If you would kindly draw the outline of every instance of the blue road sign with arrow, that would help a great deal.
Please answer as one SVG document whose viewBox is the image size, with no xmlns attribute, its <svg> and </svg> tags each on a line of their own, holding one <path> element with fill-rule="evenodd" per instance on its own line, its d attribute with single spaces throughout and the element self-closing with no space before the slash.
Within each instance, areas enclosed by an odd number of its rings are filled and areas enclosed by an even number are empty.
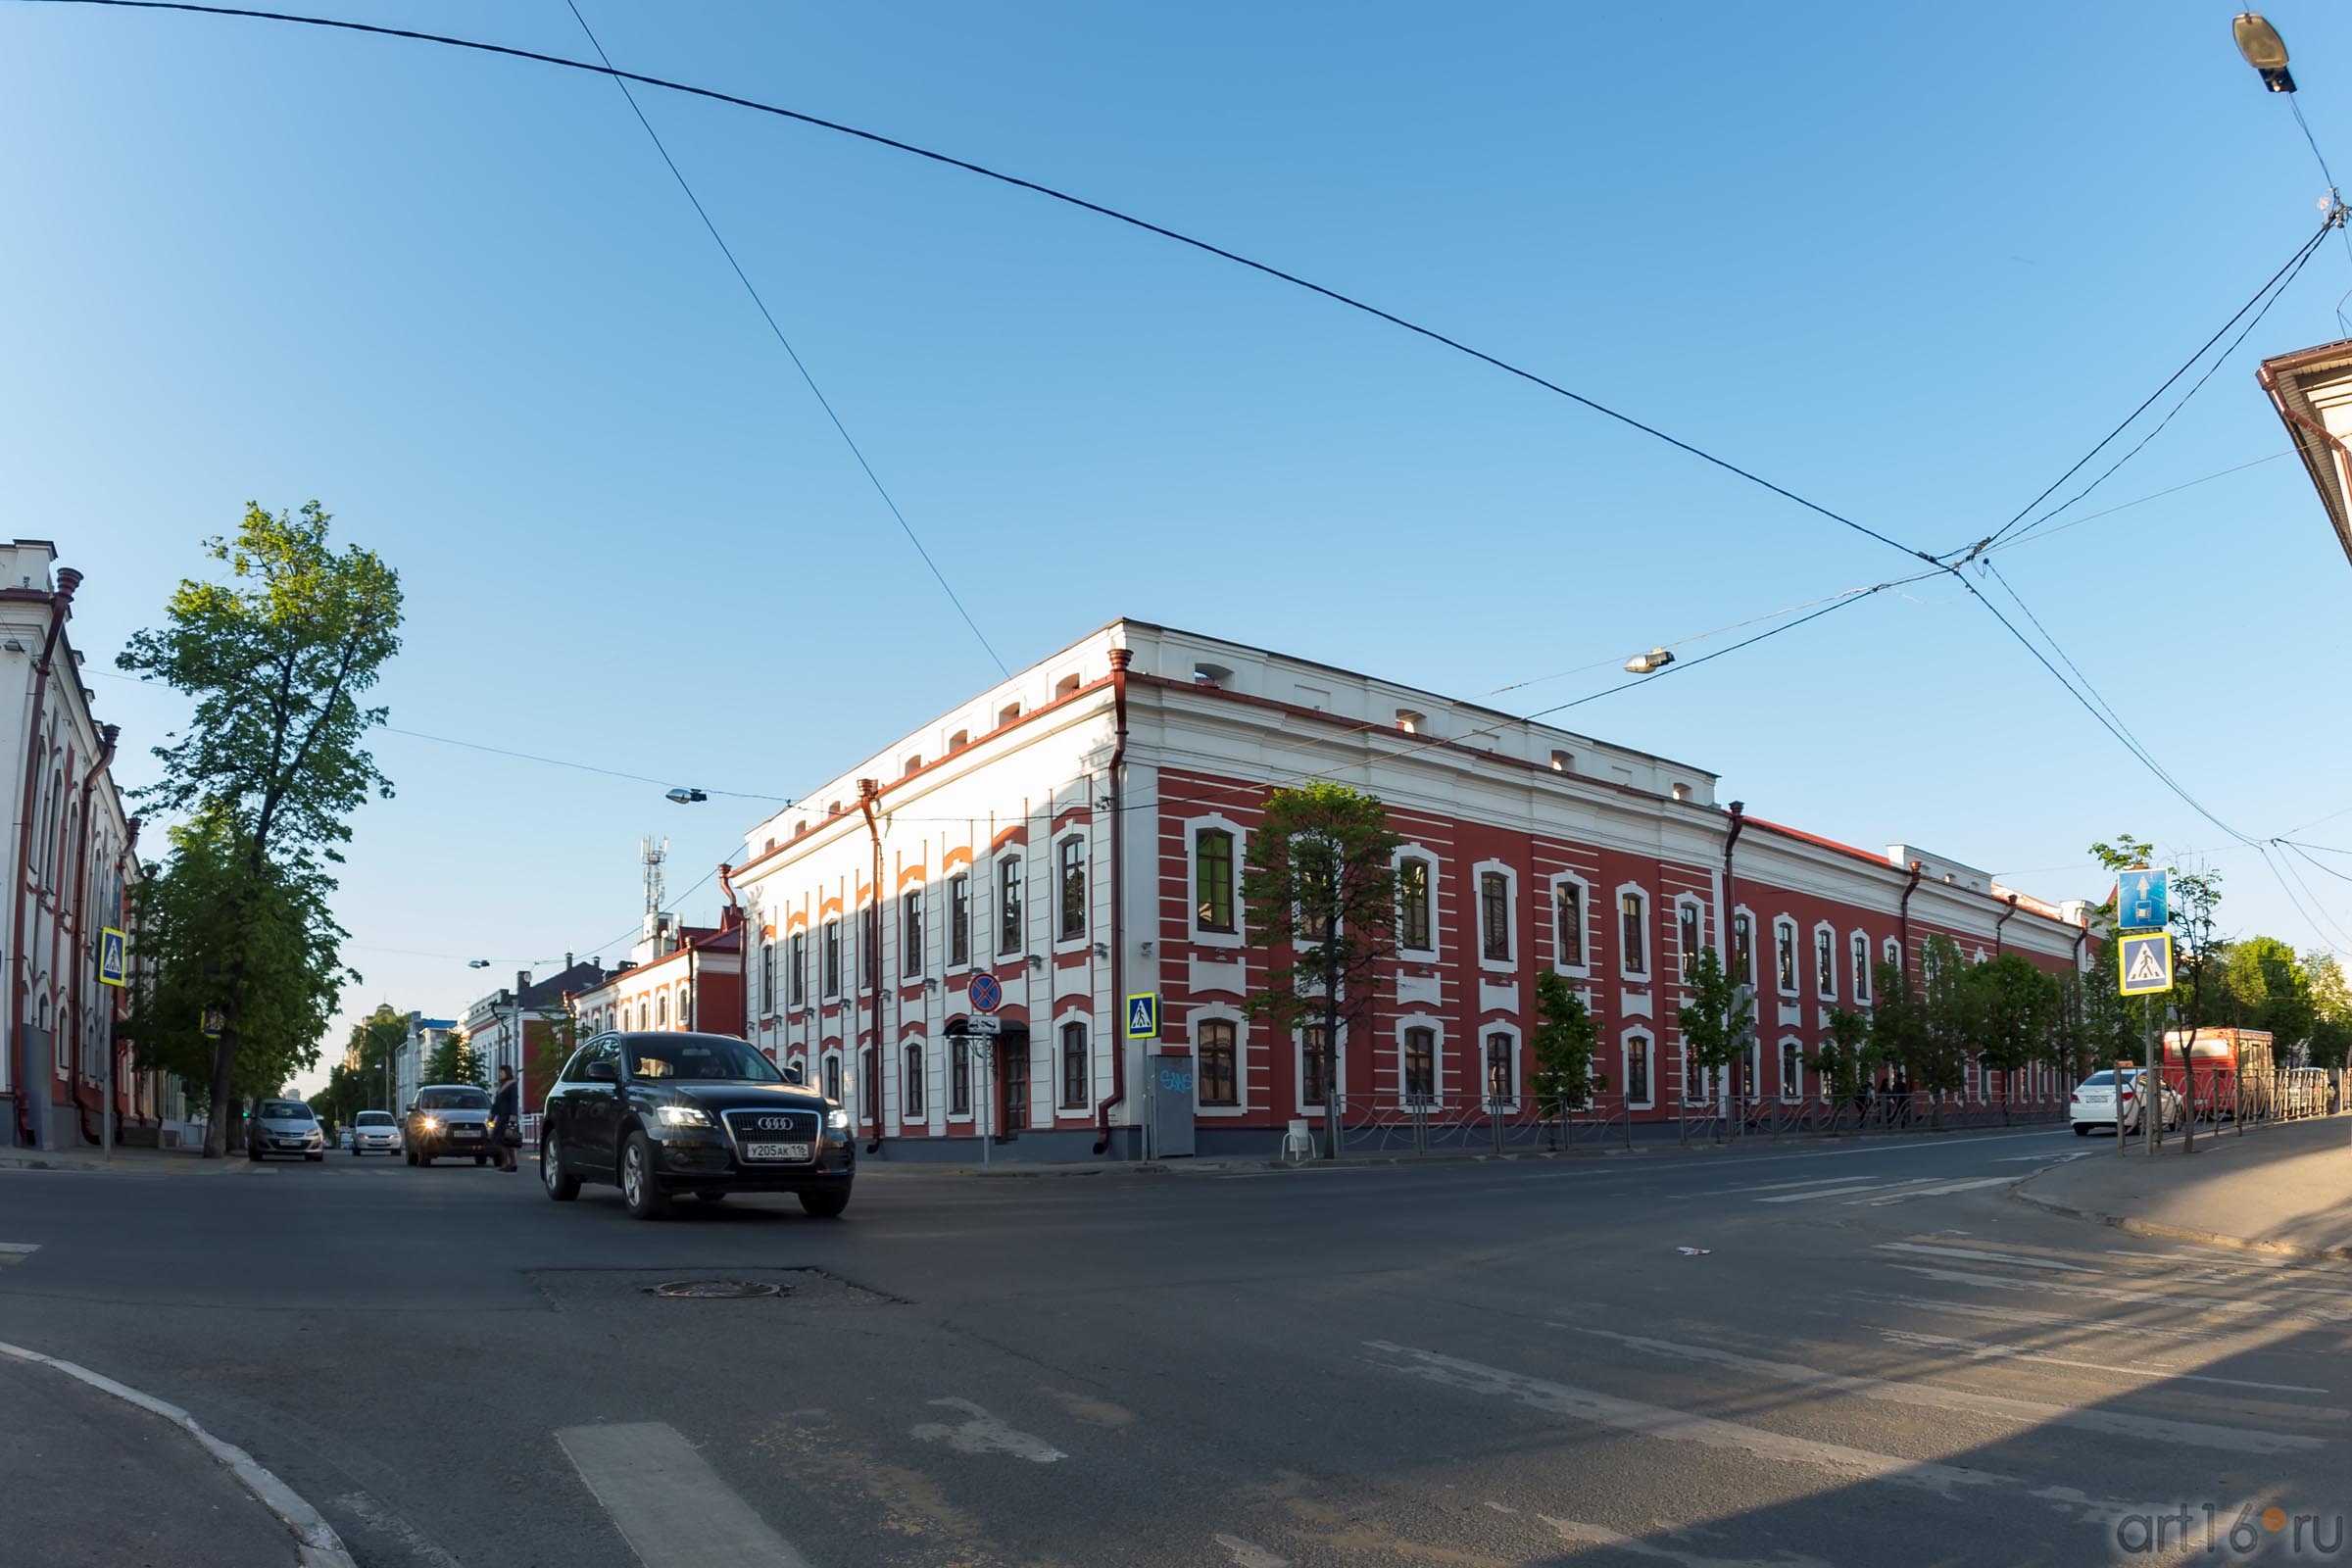
<svg viewBox="0 0 2352 1568">
<path fill-rule="evenodd" d="M 2141 868 L 2123 872 L 2119 880 L 2118 895 L 2119 927 L 2127 930 L 2163 928 L 2169 921 L 2169 874 L 2167 870 Z"/>
</svg>

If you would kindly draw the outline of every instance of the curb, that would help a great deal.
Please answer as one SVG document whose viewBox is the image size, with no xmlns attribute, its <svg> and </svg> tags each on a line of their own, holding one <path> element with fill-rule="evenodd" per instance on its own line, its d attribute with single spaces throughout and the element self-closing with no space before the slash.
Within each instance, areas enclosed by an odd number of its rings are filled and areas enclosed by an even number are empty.
<svg viewBox="0 0 2352 1568">
<path fill-rule="evenodd" d="M 0 1169 L 23 1169 L 69 1173 L 193 1176 L 229 1173 L 244 1168 L 229 1156 L 214 1161 L 200 1161 L 196 1168 L 184 1169 L 134 1162 L 110 1164 L 97 1159 L 58 1159 L 31 1155 L 0 1153 Z"/>
<path fill-rule="evenodd" d="M 2093 1222 L 2148 1238 L 2186 1241 L 2240 1250 L 2319 1261 L 2352 1261 L 2352 1247 L 2315 1248 L 2244 1238 L 2072 1206 L 2034 1196 L 2013 1186 L 2006 1195 L 2019 1201 L 2056 1215 Z"/>
<path fill-rule="evenodd" d="M 333 1528 L 302 1497 L 241 1448 L 214 1437 L 182 1409 L 71 1362 L 0 1341 L 0 1355 L 47 1366 L 139 1407 L 183 1430 L 226 1469 L 287 1529 L 298 1544 L 298 1559 L 304 1568 L 358 1568 Z"/>
</svg>

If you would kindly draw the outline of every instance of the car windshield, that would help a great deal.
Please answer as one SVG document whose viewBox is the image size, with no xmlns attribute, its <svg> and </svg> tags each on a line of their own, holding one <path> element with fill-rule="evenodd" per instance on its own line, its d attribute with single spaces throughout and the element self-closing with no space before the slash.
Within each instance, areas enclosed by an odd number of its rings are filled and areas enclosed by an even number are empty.
<svg viewBox="0 0 2352 1568">
<path fill-rule="evenodd" d="M 314 1113 L 308 1105 L 300 1102 L 280 1101 L 266 1101 L 261 1103 L 257 1113 L 262 1119 L 278 1120 L 314 1120 Z"/>
<path fill-rule="evenodd" d="M 389 1112 L 381 1111 L 363 1111 L 358 1113 L 356 1120 L 357 1126 L 392 1126 L 393 1119 Z"/>
<path fill-rule="evenodd" d="M 622 1046 L 631 1078 L 670 1078 L 702 1081 L 783 1082 L 781 1073 L 767 1057 L 745 1043 L 724 1038 L 683 1035 L 670 1038 L 642 1038 L 629 1040 Z"/>
<path fill-rule="evenodd" d="M 418 1100 L 419 1107 L 426 1110 L 488 1109 L 491 1103 L 490 1098 L 484 1090 L 470 1088 L 442 1088 L 423 1091 Z"/>
</svg>

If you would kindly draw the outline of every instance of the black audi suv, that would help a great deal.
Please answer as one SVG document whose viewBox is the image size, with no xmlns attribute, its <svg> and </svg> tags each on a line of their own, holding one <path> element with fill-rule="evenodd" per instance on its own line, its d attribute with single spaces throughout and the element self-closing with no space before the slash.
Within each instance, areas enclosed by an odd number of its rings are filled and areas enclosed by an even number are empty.
<svg viewBox="0 0 2352 1568">
<path fill-rule="evenodd" d="M 812 1217 L 838 1217 L 848 1205 L 855 1172 L 855 1143 L 848 1112 L 780 1071 L 765 1055 L 738 1038 L 696 1033 L 635 1032 L 602 1034 L 583 1045 L 568 1061 L 545 1101 L 539 1136 L 543 1180 L 551 1200 L 572 1201 L 584 1181 L 618 1185 L 628 1211 L 638 1218 L 659 1218 L 679 1194 L 713 1202 L 734 1192 L 793 1192 Z"/>
</svg>

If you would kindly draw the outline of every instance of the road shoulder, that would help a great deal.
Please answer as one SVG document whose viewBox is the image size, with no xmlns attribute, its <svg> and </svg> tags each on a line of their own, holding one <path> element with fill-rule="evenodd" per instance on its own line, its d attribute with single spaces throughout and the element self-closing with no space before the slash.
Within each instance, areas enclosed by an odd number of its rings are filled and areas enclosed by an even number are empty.
<svg viewBox="0 0 2352 1568">
<path fill-rule="evenodd" d="M 2102 1141 L 2095 1152 L 2033 1175 L 2013 1189 L 2012 1197 L 2032 1206 L 2137 1234 L 2307 1258 L 2352 1261 L 2352 1117 L 2339 1116 L 2258 1128 L 2245 1134 L 2201 1132 L 2191 1154 L 2174 1138 L 2160 1154 L 2146 1155 L 2135 1141 L 2124 1154 Z"/>
</svg>

